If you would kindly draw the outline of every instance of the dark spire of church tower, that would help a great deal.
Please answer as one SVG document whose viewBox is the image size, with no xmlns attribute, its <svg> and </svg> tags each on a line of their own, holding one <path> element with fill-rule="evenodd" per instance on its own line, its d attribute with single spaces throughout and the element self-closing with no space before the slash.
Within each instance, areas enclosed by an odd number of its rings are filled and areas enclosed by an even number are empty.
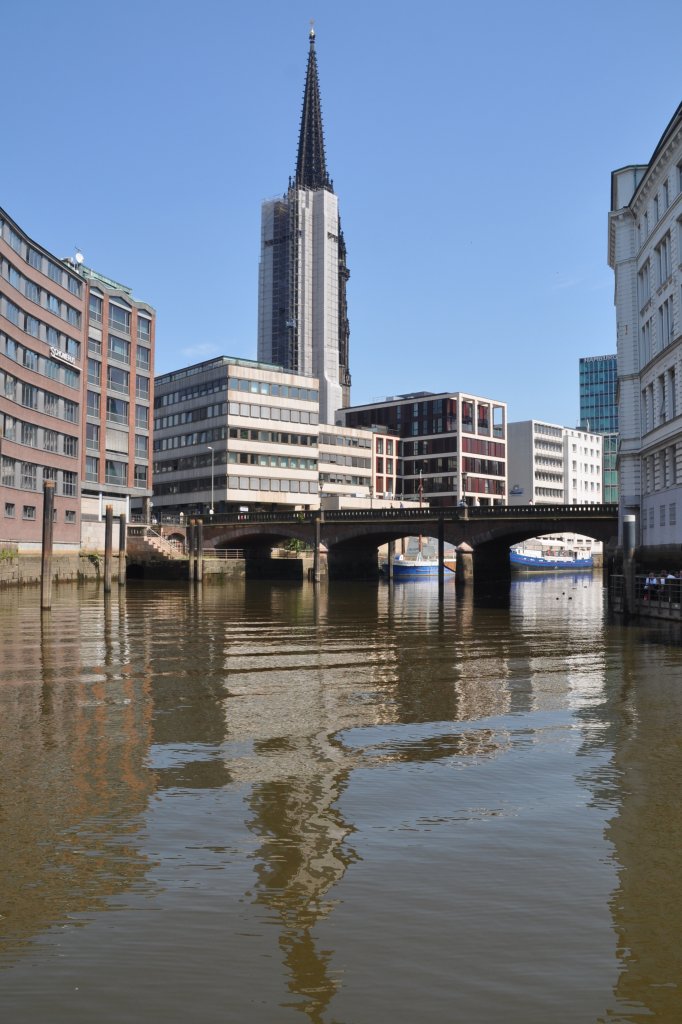
<svg viewBox="0 0 682 1024">
<path fill-rule="evenodd" d="M 294 183 L 294 187 L 315 190 L 324 189 L 333 192 L 333 188 L 327 172 L 325 154 L 317 64 L 315 48 L 315 32 L 312 26 L 309 33 L 310 43 L 299 140 L 297 163 Z"/>
</svg>

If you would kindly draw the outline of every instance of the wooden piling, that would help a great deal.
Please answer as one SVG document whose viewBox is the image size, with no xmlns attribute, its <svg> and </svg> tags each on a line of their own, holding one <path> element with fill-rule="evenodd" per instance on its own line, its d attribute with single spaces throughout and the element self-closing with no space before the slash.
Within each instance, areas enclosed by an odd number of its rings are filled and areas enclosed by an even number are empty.
<svg viewBox="0 0 682 1024">
<path fill-rule="evenodd" d="M 193 519 L 188 521 L 186 529 L 187 533 L 188 568 L 188 578 L 190 582 L 194 582 L 195 572 L 195 522 Z"/>
<path fill-rule="evenodd" d="M 113 506 L 109 504 L 105 509 L 105 546 L 104 569 L 104 594 L 111 592 L 112 571 L 113 529 Z"/>
<path fill-rule="evenodd" d="M 439 601 L 443 602 L 444 596 L 444 575 L 445 571 L 444 560 L 445 551 L 444 532 L 444 521 L 441 516 L 438 521 L 438 587 Z"/>
<path fill-rule="evenodd" d="M 313 582 L 320 582 L 321 577 L 320 556 L 321 530 L 320 514 L 317 514 L 314 519 L 313 563 Z"/>
<path fill-rule="evenodd" d="M 199 519 L 196 523 L 195 528 L 195 580 L 200 584 L 203 580 L 203 520 Z"/>
<path fill-rule="evenodd" d="M 393 563 L 395 555 L 395 540 L 388 541 L 388 555 L 386 572 L 389 582 L 393 580 L 394 576 L 394 568 Z"/>
<path fill-rule="evenodd" d="M 127 558 L 127 529 L 126 514 L 121 512 L 119 522 L 119 542 L 118 565 L 118 580 L 119 586 L 125 586 L 127 570 L 126 564 Z"/>
<path fill-rule="evenodd" d="M 54 490 L 56 484 L 51 480 L 45 480 L 43 486 L 43 513 L 41 559 L 41 609 L 47 609 L 51 608 L 52 576 Z"/>
</svg>

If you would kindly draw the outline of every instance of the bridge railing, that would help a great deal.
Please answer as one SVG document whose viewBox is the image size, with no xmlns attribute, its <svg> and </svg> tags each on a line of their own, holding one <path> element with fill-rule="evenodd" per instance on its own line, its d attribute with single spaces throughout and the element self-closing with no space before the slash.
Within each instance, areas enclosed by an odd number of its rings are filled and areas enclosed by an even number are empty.
<svg viewBox="0 0 682 1024">
<path fill-rule="evenodd" d="M 490 505 L 475 506 L 459 505 L 432 508 L 403 508 L 324 511 L 324 518 L 326 522 L 357 520 L 415 520 L 432 521 L 441 519 L 466 518 L 472 519 L 505 518 L 577 518 L 587 516 L 603 516 L 611 518 L 617 515 L 618 506 L 614 504 L 544 505 Z"/>
<path fill-rule="evenodd" d="M 612 504 L 533 504 L 529 505 L 455 505 L 439 507 L 414 507 L 371 509 L 349 509 L 313 511 L 255 511 L 184 517 L 162 516 L 161 523 L 183 525 L 195 518 L 201 519 L 205 526 L 218 525 L 280 523 L 313 523 L 319 515 L 325 522 L 364 521 L 418 521 L 431 522 L 440 520 L 467 519 L 533 518 L 546 519 L 598 517 L 616 518 L 619 506 Z"/>
</svg>

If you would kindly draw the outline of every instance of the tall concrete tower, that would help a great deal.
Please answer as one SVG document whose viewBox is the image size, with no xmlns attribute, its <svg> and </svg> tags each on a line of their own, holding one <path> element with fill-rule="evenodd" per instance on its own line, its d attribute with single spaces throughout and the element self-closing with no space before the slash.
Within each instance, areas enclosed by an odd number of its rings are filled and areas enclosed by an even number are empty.
<svg viewBox="0 0 682 1024">
<path fill-rule="evenodd" d="M 350 404 L 350 375 L 348 366 L 349 326 L 347 313 L 346 284 L 349 276 L 336 196 L 326 166 L 314 30 L 310 29 L 309 51 L 295 175 L 283 197 L 263 202 L 259 279 L 258 360 L 279 364 L 287 369 L 317 377 L 320 388 L 320 417 L 322 422 L 333 423 L 335 410 Z"/>
</svg>

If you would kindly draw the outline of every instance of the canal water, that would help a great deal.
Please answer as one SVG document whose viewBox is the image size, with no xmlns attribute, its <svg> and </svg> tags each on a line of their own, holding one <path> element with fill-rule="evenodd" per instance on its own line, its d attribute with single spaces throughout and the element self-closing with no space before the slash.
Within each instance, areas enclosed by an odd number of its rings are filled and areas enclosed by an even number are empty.
<svg viewBox="0 0 682 1024">
<path fill-rule="evenodd" d="M 7 1024 L 309 1022 L 324 1024 L 546 1024 L 682 1020 L 682 645 L 670 626 L 621 627 L 608 621 L 601 579 L 581 576 L 514 582 L 509 609 L 477 609 L 448 582 L 442 607 L 431 583 L 302 586 L 235 583 L 203 588 L 131 585 L 106 602 L 96 585 L 58 587 L 52 610 L 41 617 L 36 589 L 0 593 L 0 1009 Z"/>
</svg>

